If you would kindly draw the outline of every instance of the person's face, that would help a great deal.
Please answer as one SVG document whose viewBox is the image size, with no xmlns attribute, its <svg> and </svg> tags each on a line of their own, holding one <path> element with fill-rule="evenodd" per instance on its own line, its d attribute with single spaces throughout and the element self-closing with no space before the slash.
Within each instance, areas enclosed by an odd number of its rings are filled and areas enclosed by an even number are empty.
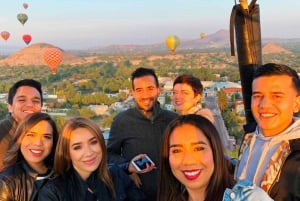
<svg viewBox="0 0 300 201">
<path fill-rule="evenodd" d="M 137 107 L 146 112 L 150 111 L 152 110 L 155 103 L 156 102 L 160 92 L 160 88 L 156 86 L 155 79 L 153 76 L 149 75 L 141 77 L 133 79 L 133 84 L 134 88 L 132 92 L 132 94 L 135 99 L 137 106 Z"/>
<path fill-rule="evenodd" d="M 94 172 L 99 166 L 102 159 L 102 153 L 103 153 L 101 148 L 100 143 L 93 133 L 91 133 L 88 129 L 84 128 L 78 128 L 71 132 L 70 141 L 70 145 L 69 149 L 70 153 L 70 157 L 74 168 L 84 180 L 88 178 L 92 172 Z"/>
<path fill-rule="evenodd" d="M 292 78 L 286 75 L 276 75 L 272 76 L 265 76 L 259 77 L 253 80 L 252 87 L 252 92 L 251 109 L 254 117 L 264 136 L 271 136 L 276 135 L 280 133 L 288 127 L 292 122 L 293 113 L 298 111 L 300 104 L 300 99 L 297 93 L 292 84 Z"/>
<path fill-rule="evenodd" d="M 14 119 L 18 122 L 22 120 L 27 116 L 32 113 L 41 111 L 41 97 L 39 92 L 34 87 L 26 86 L 22 86 L 18 88 L 16 93 L 14 97 L 13 98 L 12 105 L 8 104 L 8 109 Z"/>
<path fill-rule="evenodd" d="M 186 188 L 188 192 L 195 191 L 200 193 L 204 193 L 209 183 L 211 177 L 214 171 L 214 163 L 213 154 L 210 143 L 201 130 L 192 125 L 186 124 L 178 127 L 174 129 L 170 137 L 169 142 L 169 163 L 173 174 Z"/>
<path fill-rule="evenodd" d="M 24 134 L 24 136 L 21 141 L 20 148 L 22 154 L 24 158 L 31 167 L 36 170 L 45 167 L 44 159 L 50 154 L 53 146 L 53 131 L 52 127 L 47 121 L 43 120 L 39 122 Z"/>
<path fill-rule="evenodd" d="M 178 112 L 181 114 L 187 114 L 190 109 L 196 105 L 199 101 L 201 97 L 199 93 L 197 96 L 196 96 L 191 86 L 185 83 L 178 83 L 177 85 L 176 83 L 173 89 L 173 96 L 172 98 L 173 104 L 177 112 Z"/>
</svg>

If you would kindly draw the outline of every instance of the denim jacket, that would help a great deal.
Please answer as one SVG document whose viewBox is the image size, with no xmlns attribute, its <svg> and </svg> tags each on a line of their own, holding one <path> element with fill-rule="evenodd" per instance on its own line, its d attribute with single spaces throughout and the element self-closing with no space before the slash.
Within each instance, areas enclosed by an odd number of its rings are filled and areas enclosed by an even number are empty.
<svg viewBox="0 0 300 201">
<path fill-rule="evenodd" d="M 241 180 L 237 182 L 232 189 L 227 188 L 224 193 L 223 200 L 224 201 L 272 201 L 274 200 L 270 198 L 266 192 L 251 182 L 247 180 Z"/>
</svg>

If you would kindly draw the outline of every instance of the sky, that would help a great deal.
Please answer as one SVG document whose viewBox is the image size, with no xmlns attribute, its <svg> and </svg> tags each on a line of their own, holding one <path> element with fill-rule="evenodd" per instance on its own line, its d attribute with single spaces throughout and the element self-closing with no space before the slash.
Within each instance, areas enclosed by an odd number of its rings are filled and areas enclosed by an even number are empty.
<svg viewBox="0 0 300 201">
<path fill-rule="evenodd" d="M 214 33 L 221 29 L 229 30 L 229 21 L 232 8 L 235 4 L 235 0 L 29 0 L 25 1 L 17 0 L 0 0 L 0 32 L 5 31 L 10 32 L 10 37 L 6 42 L 0 37 L 0 49 L 12 46 L 23 48 L 27 46 L 22 39 L 23 34 L 31 34 L 32 38 L 31 44 L 43 42 L 52 44 L 63 49 L 82 49 L 112 45 L 134 44 L 138 45 L 160 43 L 164 42 L 168 35 L 176 35 L 182 39 L 197 39 L 202 31 L 208 35 Z M 300 0 L 257 0 L 260 8 L 261 33 L 262 37 L 294 38 L 300 38 L 300 26 L 299 22 L 300 16 Z M 26 13 L 28 16 L 28 20 L 23 26 L 17 19 L 17 13 Z M 28 3 L 29 7 L 27 9 L 23 8 L 23 3 Z"/>
</svg>

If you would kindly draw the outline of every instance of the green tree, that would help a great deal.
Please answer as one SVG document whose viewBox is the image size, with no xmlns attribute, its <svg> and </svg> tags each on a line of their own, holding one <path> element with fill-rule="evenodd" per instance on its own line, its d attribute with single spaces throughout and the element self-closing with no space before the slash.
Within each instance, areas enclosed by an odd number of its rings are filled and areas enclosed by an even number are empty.
<svg viewBox="0 0 300 201">
<path fill-rule="evenodd" d="M 7 104 L 1 103 L 0 104 L 0 116 L 1 118 L 0 119 L 4 119 L 5 117 L 8 113 Z"/>
<path fill-rule="evenodd" d="M 81 116 L 88 118 L 94 118 L 92 117 L 96 116 L 95 112 L 94 112 L 87 107 L 84 107 L 80 109 L 79 110 L 80 117 Z"/>
<path fill-rule="evenodd" d="M 228 108 L 228 98 L 225 91 L 222 89 L 220 89 L 217 93 L 217 102 L 220 109 L 222 111 Z"/>
</svg>

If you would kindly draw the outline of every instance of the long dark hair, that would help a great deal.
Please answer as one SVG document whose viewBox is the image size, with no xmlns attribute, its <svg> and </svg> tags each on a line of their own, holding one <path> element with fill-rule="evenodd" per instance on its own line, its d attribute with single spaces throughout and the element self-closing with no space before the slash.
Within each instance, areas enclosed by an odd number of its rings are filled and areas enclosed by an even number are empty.
<svg viewBox="0 0 300 201">
<path fill-rule="evenodd" d="M 54 157 L 55 150 L 58 138 L 58 133 L 57 129 L 56 124 L 54 121 L 48 114 L 44 113 L 37 112 L 29 115 L 19 124 L 13 137 L 9 144 L 9 148 L 10 147 L 5 155 L 3 160 L 4 168 L 5 169 L 13 165 L 23 159 L 23 156 L 20 149 L 20 142 L 21 140 L 28 131 L 38 123 L 41 121 L 46 121 L 51 125 L 53 132 L 53 145 L 52 149 L 50 153 L 45 159 L 45 165 L 48 167 L 53 167 Z"/>
<path fill-rule="evenodd" d="M 202 131 L 209 142 L 213 153 L 214 165 L 214 170 L 213 174 L 210 179 L 208 186 L 206 190 L 205 201 L 221 201 L 225 190 L 228 187 L 232 187 L 234 182 L 233 183 L 233 178 L 229 171 L 229 167 L 230 165 L 229 160 L 225 159 L 223 146 L 218 132 L 214 126 L 209 120 L 204 117 L 200 115 L 193 114 L 183 115 L 178 117 L 171 122 L 166 129 L 163 138 L 160 157 L 160 167 L 161 169 L 159 177 L 158 201 L 188 201 L 188 194 L 184 187 L 176 178 L 172 173 L 169 162 L 169 144 L 170 138 L 175 128 L 187 124 L 192 125 Z"/>
</svg>

